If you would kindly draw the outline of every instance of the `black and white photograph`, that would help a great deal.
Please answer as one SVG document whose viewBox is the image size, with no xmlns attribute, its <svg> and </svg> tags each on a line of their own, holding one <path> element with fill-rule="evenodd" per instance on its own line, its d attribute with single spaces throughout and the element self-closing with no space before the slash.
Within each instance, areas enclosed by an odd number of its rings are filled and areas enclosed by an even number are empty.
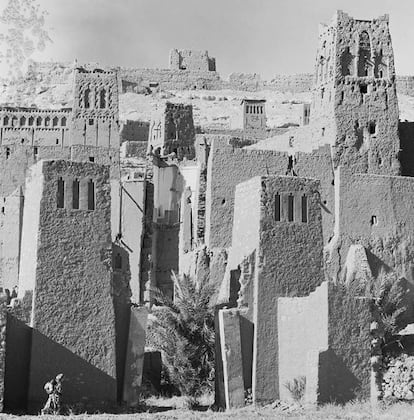
<svg viewBox="0 0 414 420">
<path fill-rule="evenodd" d="M 0 0 L 0 419 L 177 420 L 229 419 L 362 420 L 414 420 L 414 4 L 413 0 Z"/>
</svg>

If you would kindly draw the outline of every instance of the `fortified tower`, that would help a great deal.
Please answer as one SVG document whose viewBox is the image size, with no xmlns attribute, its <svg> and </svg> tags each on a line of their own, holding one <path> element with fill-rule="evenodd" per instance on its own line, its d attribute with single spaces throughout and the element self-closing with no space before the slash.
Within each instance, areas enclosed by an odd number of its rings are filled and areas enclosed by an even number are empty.
<svg viewBox="0 0 414 420">
<path fill-rule="evenodd" d="M 74 100 L 72 113 L 71 134 L 71 145 L 87 146 L 79 149 L 79 156 L 71 156 L 76 160 L 88 160 L 103 164 L 115 164 L 113 157 L 119 153 L 119 123 L 118 118 L 119 114 L 118 103 L 118 80 L 116 72 L 100 70 L 96 69 L 92 71 L 86 70 L 82 68 L 77 68 L 74 72 Z M 112 149 L 115 153 L 107 153 L 111 151 Z M 76 153 L 76 149 L 72 153 Z"/>
<path fill-rule="evenodd" d="M 398 175 L 400 171 L 398 156 L 400 145 L 398 134 L 398 105 L 396 93 L 396 81 L 393 52 L 389 28 L 389 19 L 388 14 L 373 20 L 357 20 L 338 10 L 330 25 L 321 25 L 319 29 L 319 42 L 317 54 L 311 123 L 314 139 L 318 139 L 318 144 L 331 143 L 334 166 L 343 165 L 350 167 L 355 172 L 394 175 Z"/>
</svg>

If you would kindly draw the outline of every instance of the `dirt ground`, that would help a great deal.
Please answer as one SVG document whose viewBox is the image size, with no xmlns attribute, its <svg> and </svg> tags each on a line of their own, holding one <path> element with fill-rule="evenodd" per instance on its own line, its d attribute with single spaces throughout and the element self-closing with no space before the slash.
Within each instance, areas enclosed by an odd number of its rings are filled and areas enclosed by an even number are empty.
<svg viewBox="0 0 414 420">
<path fill-rule="evenodd" d="M 258 419 L 320 420 L 348 419 L 371 420 L 414 420 L 414 404 L 400 403 L 385 407 L 372 410 L 368 403 L 352 402 L 342 406 L 329 404 L 316 408 L 305 408 L 298 405 L 287 406 L 283 405 L 274 408 L 270 405 L 263 407 L 248 406 L 241 409 L 219 412 L 213 411 L 206 405 L 202 405 L 196 410 L 191 410 L 184 408 L 184 400 L 176 397 L 171 399 L 161 398 L 151 398 L 143 402 L 141 412 L 125 414 L 72 414 L 65 416 L 20 416 L 4 414 L 0 414 L 0 419 L 8 420 L 13 419 L 25 420 L 32 419 L 59 419 L 118 420 L 137 419 L 159 420 L 172 419 L 181 420 L 216 419 L 239 419 L 243 420 Z"/>
</svg>

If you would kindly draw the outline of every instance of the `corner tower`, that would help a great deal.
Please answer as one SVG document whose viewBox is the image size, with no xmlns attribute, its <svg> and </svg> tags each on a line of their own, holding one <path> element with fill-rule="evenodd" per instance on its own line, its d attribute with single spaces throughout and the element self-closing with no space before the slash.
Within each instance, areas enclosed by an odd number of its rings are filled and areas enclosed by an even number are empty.
<svg viewBox="0 0 414 420">
<path fill-rule="evenodd" d="M 105 71 L 97 69 L 90 71 L 83 68 L 76 68 L 74 72 L 74 98 L 71 129 L 71 145 L 95 146 L 96 147 L 119 149 L 119 134 L 118 83 L 117 72 Z M 107 164 L 110 162 L 98 162 Z"/>
<path fill-rule="evenodd" d="M 321 25 L 319 31 L 319 42 L 316 61 L 311 123 L 313 138 L 317 139 L 319 144 L 331 143 L 334 166 L 342 165 L 351 168 L 352 172 L 394 175 L 401 173 L 398 157 L 400 146 L 398 131 L 398 121 L 399 117 L 393 52 L 389 27 L 389 19 L 388 14 L 373 20 L 357 20 L 338 10 L 330 25 Z"/>
</svg>

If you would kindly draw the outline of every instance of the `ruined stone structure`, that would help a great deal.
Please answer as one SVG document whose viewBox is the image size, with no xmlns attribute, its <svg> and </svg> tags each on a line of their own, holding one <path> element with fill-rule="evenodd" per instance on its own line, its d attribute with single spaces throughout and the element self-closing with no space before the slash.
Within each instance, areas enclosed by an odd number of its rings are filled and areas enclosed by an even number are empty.
<svg viewBox="0 0 414 420">
<path fill-rule="evenodd" d="M 150 125 L 148 147 L 150 152 L 158 156 L 165 156 L 174 153 L 179 161 L 184 158 L 193 159 L 195 155 L 194 143 L 195 139 L 195 132 L 191 105 L 175 104 L 167 102 L 163 108 L 154 113 Z"/>
<path fill-rule="evenodd" d="M 179 70 L 202 71 L 216 71 L 216 63 L 215 58 L 209 57 L 208 51 L 181 50 L 173 49 L 170 53 L 170 70 Z"/>
</svg>

